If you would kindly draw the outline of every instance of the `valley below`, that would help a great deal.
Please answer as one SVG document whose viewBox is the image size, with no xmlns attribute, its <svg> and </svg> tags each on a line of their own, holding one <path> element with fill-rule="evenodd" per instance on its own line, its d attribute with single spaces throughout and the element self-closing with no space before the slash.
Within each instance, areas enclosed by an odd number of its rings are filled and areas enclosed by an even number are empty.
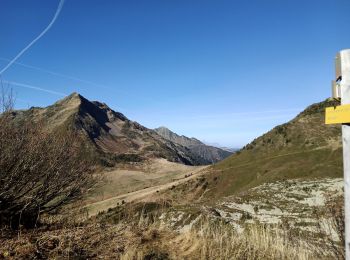
<svg viewBox="0 0 350 260">
<path fill-rule="evenodd" d="M 323 125 L 324 108 L 333 104 L 331 100 L 311 105 L 289 122 L 278 126 L 233 153 L 203 143 L 197 139 L 178 135 L 166 128 L 149 129 L 110 109 L 106 104 L 86 99 L 77 93 L 73 94 L 47 107 L 13 112 L 10 118 L 17 130 L 28 121 L 38 123 L 45 132 L 55 137 L 75 135 L 77 153 L 72 165 L 81 169 L 81 164 L 90 166 L 91 175 L 83 171 L 71 181 L 65 181 L 60 189 L 72 188 L 70 195 L 79 190 L 74 187 L 89 179 L 80 189 L 85 191 L 51 211 L 40 210 L 29 226 L 21 222 L 24 210 L 20 211 L 15 228 L 11 228 L 11 222 L 2 231 L 0 242 L 0 257 L 15 259 L 20 258 L 38 259 L 56 258 L 99 259 L 251 259 L 324 259 L 343 258 L 344 241 L 342 159 L 341 152 L 340 127 Z M 59 201 L 60 197 L 53 196 L 43 207 Z M 66 164 L 58 164 L 53 157 L 57 169 Z M 27 192 L 40 191 L 41 181 L 38 188 Z"/>
<path fill-rule="evenodd" d="M 125 169 L 112 169 L 102 174 L 101 181 L 98 186 L 86 200 L 86 206 L 82 209 L 87 210 L 87 215 L 92 216 L 125 203 L 143 200 L 150 196 L 183 183 L 191 179 L 198 177 L 208 166 L 189 166 L 181 164 L 169 162 L 164 159 L 155 159 L 144 165 L 132 166 L 125 166 Z M 134 168 L 133 171 L 129 168 Z"/>
</svg>

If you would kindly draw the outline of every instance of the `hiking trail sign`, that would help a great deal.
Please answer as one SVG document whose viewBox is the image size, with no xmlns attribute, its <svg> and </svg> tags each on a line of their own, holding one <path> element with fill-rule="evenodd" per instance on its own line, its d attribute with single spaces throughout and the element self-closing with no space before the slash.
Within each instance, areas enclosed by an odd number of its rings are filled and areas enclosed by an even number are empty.
<svg viewBox="0 0 350 260">
<path fill-rule="evenodd" d="M 335 61 L 335 71 L 336 77 L 332 84 L 332 88 L 333 98 L 341 101 L 341 105 L 326 108 L 325 124 L 342 124 L 343 159 L 344 177 L 344 195 L 345 225 L 345 256 L 346 260 L 350 260 L 350 49 L 340 51 L 336 56 Z"/>
<path fill-rule="evenodd" d="M 325 123 L 328 124 L 335 124 L 350 123 L 350 104 L 348 104 L 344 105 L 331 107 L 327 107 L 326 110 Z"/>
</svg>

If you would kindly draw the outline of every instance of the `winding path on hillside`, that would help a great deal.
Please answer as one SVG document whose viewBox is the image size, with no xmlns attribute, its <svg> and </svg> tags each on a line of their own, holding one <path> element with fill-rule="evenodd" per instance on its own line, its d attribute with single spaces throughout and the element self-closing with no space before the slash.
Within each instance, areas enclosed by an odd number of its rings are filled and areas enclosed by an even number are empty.
<svg viewBox="0 0 350 260">
<path fill-rule="evenodd" d="M 172 186 L 176 186 L 186 182 L 197 177 L 208 173 L 207 169 L 211 166 L 206 166 L 206 167 L 195 169 L 190 173 L 191 175 L 171 182 L 142 189 L 136 191 L 123 194 L 110 198 L 100 201 L 89 204 L 83 208 L 87 210 L 89 217 L 94 216 L 101 212 L 108 210 L 109 208 L 113 208 L 119 205 L 124 201 L 125 203 L 139 200 L 156 193 L 171 188 Z M 261 158 L 261 160 L 269 160 L 292 155 L 313 152 L 313 151 L 327 148 L 329 147 L 320 147 L 305 151 L 301 151 L 283 154 L 264 158 Z M 250 165 L 256 162 L 250 162 L 243 164 L 237 165 L 218 170 L 212 169 L 210 170 L 214 172 L 218 171 L 238 168 Z"/>
<path fill-rule="evenodd" d="M 126 203 L 135 201 L 156 193 L 170 188 L 186 182 L 204 174 L 207 172 L 206 169 L 211 166 L 202 167 L 194 170 L 190 173 L 192 175 L 164 184 L 150 187 L 132 192 L 123 194 L 104 200 L 96 202 L 86 205 L 83 209 L 87 210 L 88 216 L 91 217 L 96 215 L 100 212 L 106 211 L 110 208 L 118 207 L 123 201 Z"/>
</svg>

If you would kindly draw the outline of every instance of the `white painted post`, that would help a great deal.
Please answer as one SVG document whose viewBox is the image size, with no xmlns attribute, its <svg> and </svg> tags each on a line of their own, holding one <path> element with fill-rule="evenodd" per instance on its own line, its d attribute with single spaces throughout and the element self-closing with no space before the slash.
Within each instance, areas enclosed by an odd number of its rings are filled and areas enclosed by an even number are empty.
<svg viewBox="0 0 350 260">
<path fill-rule="evenodd" d="M 344 180 L 344 197 L 345 219 L 345 252 L 346 260 L 350 260 L 350 124 L 343 124 L 342 127 L 343 154 Z M 340 59 L 340 68 L 341 78 L 340 84 L 341 96 L 341 105 L 350 104 L 350 49 L 340 51 L 336 59 Z"/>
</svg>

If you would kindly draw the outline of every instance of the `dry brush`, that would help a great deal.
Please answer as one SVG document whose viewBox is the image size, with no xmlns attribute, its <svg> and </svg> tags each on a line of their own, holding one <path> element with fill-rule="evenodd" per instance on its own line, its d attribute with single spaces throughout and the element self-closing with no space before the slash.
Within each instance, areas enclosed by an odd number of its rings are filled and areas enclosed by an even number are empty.
<svg viewBox="0 0 350 260">
<path fill-rule="evenodd" d="M 85 190 L 92 186 L 93 180 L 89 164 L 80 157 L 81 147 L 78 136 L 74 133 L 68 134 L 63 134 L 48 132 L 39 123 L 27 119 L 20 122 L 13 120 L 13 96 L 11 91 L 7 91 L 2 87 L 0 106 L 2 110 L 0 116 L 0 224 L 16 228 L 21 225 L 32 227 L 37 224 L 40 214 L 56 210 L 67 203 L 75 199 Z"/>
</svg>

